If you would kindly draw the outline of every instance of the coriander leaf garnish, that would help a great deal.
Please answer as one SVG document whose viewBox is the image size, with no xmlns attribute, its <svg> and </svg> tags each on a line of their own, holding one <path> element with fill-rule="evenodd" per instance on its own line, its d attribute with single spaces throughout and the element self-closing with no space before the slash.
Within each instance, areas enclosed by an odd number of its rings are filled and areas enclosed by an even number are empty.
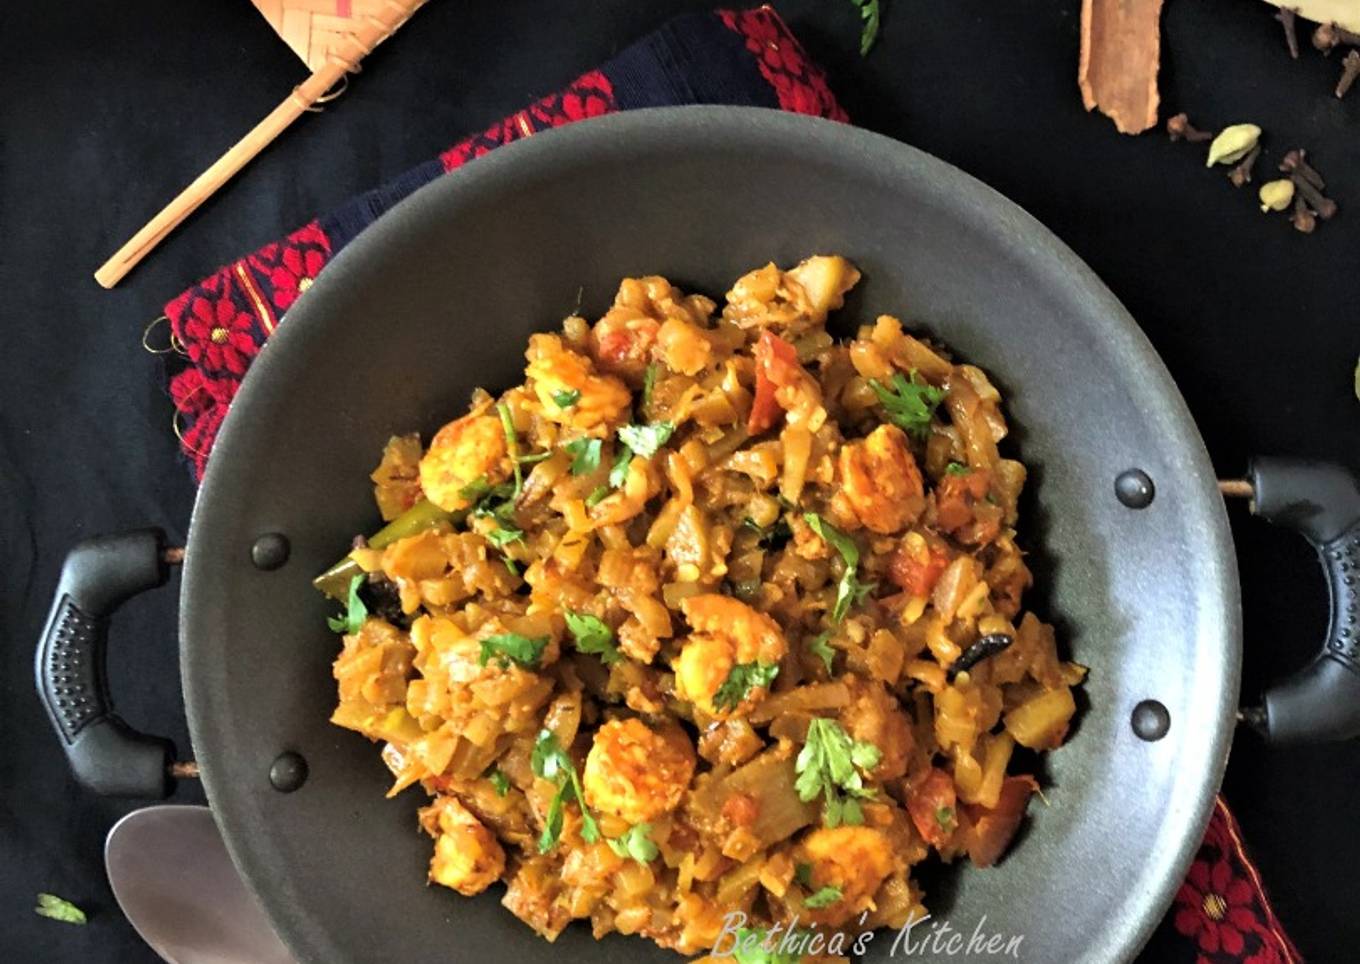
<svg viewBox="0 0 1360 964">
<path fill-rule="evenodd" d="M 954 461 L 950 461 L 946 467 L 946 474 L 956 476 L 964 476 L 969 474 L 971 470 L 968 465 Z"/>
<path fill-rule="evenodd" d="M 564 614 L 568 629 L 579 652 L 598 655 L 603 663 L 610 666 L 622 657 L 614 642 L 614 634 L 608 625 L 594 615 L 565 610 Z"/>
<path fill-rule="evenodd" d="M 477 503 L 490 491 L 491 487 L 486 476 L 481 475 L 460 489 L 459 496 L 471 503 Z"/>
<path fill-rule="evenodd" d="M 336 617 L 329 617 L 327 621 L 328 626 L 332 632 L 349 635 L 358 633 L 369 613 L 367 607 L 359 595 L 359 589 L 366 579 L 366 574 L 355 574 L 350 583 L 346 608 L 346 612 Z"/>
<path fill-rule="evenodd" d="M 713 697 L 713 706 L 718 709 L 733 709 L 749 696 L 751 690 L 760 687 L 768 687 L 779 673 L 779 663 L 748 662 L 734 665 L 723 683 Z"/>
<path fill-rule="evenodd" d="M 734 964 L 800 964 L 805 953 L 810 953 L 811 942 L 815 935 L 814 931 L 796 930 L 778 935 L 762 929 L 743 928 L 733 934 L 733 944 L 730 953 Z"/>
<path fill-rule="evenodd" d="M 556 406 L 560 409 L 565 409 L 576 405 L 582 396 L 580 390 L 575 389 L 554 391 L 551 396 Z"/>
<path fill-rule="evenodd" d="M 497 547 L 503 547 L 512 542 L 523 539 L 524 535 L 522 530 L 511 527 L 500 526 L 487 532 L 485 538 Z"/>
<path fill-rule="evenodd" d="M 41 916 L 70 924 L 83 925 L 87 922 L 86 914 L 75 905 L 64 899 L 48 893 L 39 893 L 36 898 L 37 903 L 33 911 Z"/>
<path fill-rule="evenodd" d="M 860 43 L 861 56 L 866 56 L 876 41 L 880 25 L 880 0 L 850 0 L 858 8 L 863 22 Z"/>
<path fill-rule="evenodd" d="M 795 865 L 795 878 L 800 885 L 806 888 L 812 888 L 811 872 L 812 868 L 811 864 L 800 862 Z"/>
<path fill-rule="evenodd" d="M 557 791 L 550 804 L 538 845 L 539 853 L 546 853 L 554 847 L 560 838 L 563 825 L 565 805 L 574 800 L 579 803 L 582 815 L 581 836 L 588 844 L 600 840 L 598 825 L 585 806 L 584 797 L 574 763 L 552 732 L 544 728 L 538 735 L 531 757 L 531 767 L 535 776 L 557 783 Z"/>
<path fill-rule="evenodd" d="M 872 744 L 854 741 L 836 721 L 820 717 L 812 719 L 804 746 L 795 761 L 797 777 L 795 788 L 801 800 L 810 801 L 820 795 L 824 797 L 823 816 L 825 826 L 833 828 L 842 824 L 861 824 L 864 818 L 858 800 L 874 797 L 874 791 L 864 786 L 861 770 L 868 770 L 878 763 L 879 751 Z"/>
<path fill-rule="evenodd" d="M 487 778 L 491 783 L 497 795 L 503 797 L 507 795 L 511 785 L 508 776 L 498 768 L 494 768 L 487 774 Z"/>
<path fill-rule="evenodd" d="M 487 637 L 481 640 L 481 647 L 478 664 L 485 667 L 492 658 L 496 658 L 502 666 L 509 667 L 512 661 L 528 669 L 537 669 L 549 640 L 547 636 L 534 638 L 515 633 L 505 633 Z"/>
<path fill-rule="evenodd" d="M 817 513 L 804 513 L 804 519 L 814 532 L 841 555 L 844 565 L 844 570 L 837 588 L 837 594 L 832 613 L 833 621 L 837 623 L 842 621 L 852 605 L 860 603 L 866 595 L 876 587 L 876 583 L 860 583 L 857 577 L 857 571 L 860 555 L 858 547 L 854 540 L 826 522 Z"/>
<path fill-rule="evenodd" d="M 527 464 L 535 464 L 550 458 L 552 454 L 551 450 L 517 456 L 518 463 L 522 465 Z"/>
<path fill-rule="evenodd" d="M 841 899 L 843 893 L 840 888 L 833 886 L 824 886 L 806 898 L 804 902 L 804 906 L 811 909 L 819 909 L 830 905 Z"/>
<path fill-rule="evenodd" d="M 512 499 L 517 500 L 522 491 L 523 479 L 519 455 L 517 434 L 508 405 L 500 401 L 496 406 L 506 440 L 508 452 L 512 461 L 515 480 Z"/>
<path fill-rule="evenodd" d="M 651 399 L 657 375 L 658 369 L 657 363 L 652 362 L 646 368 L 644 376 L 640 411 L 645 416 L 650 407 Z"/>
<path fill-rule="evenodd" d="M 459 493 L 467 497 L 467 493 L 477 493 L 477 499 L 470 512 L 472 516 L 493 518 L 504 528 L 511 529 L 516 528 L 513 523 L 515 494 L 514 487 L 509 483 L 504 483 L 494 486 L 488 486 L 483 476 Z"/>
<path fill-rule="evenodd" d="M 945 391 L 921 380 L 914 368 L 909 379 L 898 372 L 894 373 L 888 388 L 874 378 L 868 382 L 885 410 L 890 421 L 909 433 L 923 439 L 927 435 L 935 409 L 945 397 Z"/>
<path fill-rule="evenodd" d="M 954 812 L 953 808 L 946 806 L 937 807 L 935 814 L 936 823 L 944 830 L 949 830 L 954 820 Z"/>
<path fill-rule="evenodd" d="M 644 865 L 659 857 L 659 848 L 650 838 L 651 824 L 641 823 L 631 827 L 624 835 L 617 838 L 606 838 L 606 842 L 612 851 L 622 858 L 630 858 Z"/>
<path fill-rule="evenodd" d="M 645 458 L 651 458 L 670 438 L 676 429 L 674 423 L 664 421 L 645 425 L 632 424 L 621 427 L 617 433 L 619 440 L 626 445 L 635 453 Z"/>
<path fill-rule="evenodd" d="M 593 490 L 585 500 L 585 504 L 587 508 L 592 508 L 604 499 L 609 494 L 609 488 L 606 486 L 599 486 Z"/>
<path fill-rule="evenodd" d="M 625 444 L 621 448 L 615 459 L 608 478 L 609 485 L 613 488 L 621 488 L 626 480 L 628 469 L 634 453 L 631 448 Z"/>
<path fill-rule="evenodd" d="M 832 631 L 826 631 L 813 637 L 808 641 L 807 648 L 814 655 L 822 660 L 828 673 L 832 674 L 835 651 L 828 642 L 832 635 Z"/>
<path fill-rule="evenodd" d="M 588 474 L 599 468 L 601 455 L 602 443 L 599 439 L 580 438 L 567 443 L 563 447 L 573 458 L 570 468 L 571 474 L 576 475 Z"/>
</svg>

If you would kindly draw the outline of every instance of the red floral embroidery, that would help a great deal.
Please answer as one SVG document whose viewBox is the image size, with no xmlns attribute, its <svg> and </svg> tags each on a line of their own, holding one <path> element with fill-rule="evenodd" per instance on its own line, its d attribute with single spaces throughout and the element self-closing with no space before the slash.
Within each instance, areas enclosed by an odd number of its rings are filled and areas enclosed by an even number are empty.
<svg viewBox="0 0 1360 964">
<path fill-rule="evenodd" d="M 177 334 L 183 343 L 191 361 L 203 367 L 206 372 L 227 372 L 239 376 L 244 374 L 250 358 L 257 354 L 256 326 L 251 316 L 237 306 L 230 293 L 215 297 L 205 288 L 190 299 L 187 312 L 179 319 Z M 172 326 L 177 321 L 172 317 Z"/>
<path fill-rule="evenodd" d="M 524 110 L 492 125 L 481 133 L 468 138 L 441 154 L 440 159 L 447 173 L 495 148 L 549 128 L 612 112 L 616 107 L 612 85 L 605 73 L 595 70 L 583 74 L 564 90 L 540 99 Z"/>
<path fill-rule="evenodd" d="M 1198 854 L 1176 896 L 1170 917 L 1176 931 L 1195 942 L 1197 964 L 1297 964 L 1301 959 L 1273 912 L 1256 871 L 1242 845 L 1236 823 L 1223 801 L 1219 798 Z"/>
<path fill-rule="evenodd" d="M 246 260 L 272 304 L 281 312 L 286 311 L 311 284 L 329 260 L 332 253 L 330 239 L 314 220 L 281 241 L 265 245 Z"/>
<path fill-rule="evenodd" d="M 774 10 L 766 6 L 754 10 L 738 11 L 719 11 L 718 15 L 727 27 L 743 35 L 747 49 L 756 56 L 758 67 L 763 77 L 774 87 L 781 109 L 848 122 L 848 116 L 831 92 L 823 72 L 808 60 L 801 46 Z"/>
<path fill-rule="evenodd" d="M 1255 896 L 1249 882 L 1244 877 L 1235 877 L 1233 869 L 1225 857 L 1212 862 L 1196 860 L 1177 895 L 1174 925 L 1180 933 L 1196 939 L 1201 952 L 1212 955 L 1221 952 L 1239 958 L 1246 949 L 1246 935 L 1258 932 L 1261 927 L 1254 908 Z"/>
<path fill-rule="evenodd" d="M 216 378 L 205 375 L 201 369 L 190 366 L 170 378 L 169 391 L 178 414 L 177 419 L 182 450 L 191 462 L 195 479 L 201 481 L 218 430 L 239 387 L 239 380 L 231 376 Z"/>
<path fill-rule="evenodd" d="M 230 398 L 234 391 L 227 393 L 226 384 L 235 384 L 227 379 L 215 379 L 205 376 L 201 369 L 190 367 L 178 373 L 170 380 L 169 389 L 172 401 L 177 411 L 188 416 L 197 416 L 220 402 Z"/>
</svg>

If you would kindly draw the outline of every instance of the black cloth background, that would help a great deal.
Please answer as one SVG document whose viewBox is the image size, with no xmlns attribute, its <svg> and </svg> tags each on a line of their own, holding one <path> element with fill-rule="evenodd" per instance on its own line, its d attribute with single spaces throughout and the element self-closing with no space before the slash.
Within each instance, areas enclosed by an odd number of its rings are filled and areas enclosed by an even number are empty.
<svg viewBox="0 0 1360 964">
<path fill-rule="evenodd" d="M 195 491 L 177 456 L 157 361 L 139 347 L 143 327 L 167 299 L 216 266 L 391 176 L 573 78 L 679 11 L 711 3 L 559 2 L 436 0 L 372 57 L 340 101 L 290 130 L 111 293 L 96 287 L 90 273 L 155 210 L 278 102 L 306 72 L 248 3 L 70 2 L 9 7 L 0 41 L 0 565 L 0 960 L 153 962 L 117 909 L 102 873 L 102 839 L 112 821 L 138 803 L 96 799 L 73 784 L 33 693 L 31 657 L 64 549 L 84 535 L 152 524 L 183 540 Z M 1201 152 L 1157 134 L 1131 139 L 1081 109 L 1076 86 L 1078 0 L 885 1 L 884 33 L 870 58 L 859 57 L 857 13 L 848 0 L 783 0 L 778 5 L 858 124 L 902 138 L 978 176 L 1034 213 L 1091 264 L 1143 325 L 1186 395 L 1221 474 L 1239 473 L 1252 453 L 1283 453 L 1357 462 L 1360 410 L 1350 382 L 1360 343 L 1360 91 L 1340 103 L 1329 94 L 1340 65 L 1309 50 L 1294 64 L 1264 4 L 1219 0 L 1169 3 L 1164 25 L 1163 116 L 1183 108 L 1205 127 L 1250 120 L 1266 128 L 1273 155 L 1301 143 L 1328 177 L 1343 213 L 1309 238 L 1259 214 L 1251 197 L 1203 168 Z M 1353 832 L 1353 796 L 1360 785 L 1360 755 L 1355 744 L 1273 751 L 1243 732 L 1234 748 L 1225 788 L 1287 927 L 1311 961 L 1352 959 L 1360 940 L 1360 837 Z M 1232 513 L 1244 588 L 1246 694 L 1310 656 L 1325 629 L 1326 594 L 1310 549 L 1234 508 Z M 168 588 L 132 601 L 115 623 L 110 676 L 120 711 L 137 725 L 189 747 L 176 668 L 176 580 Z M 30 911 L 38 890 L 68 897 L 91 913 L 84 929 L 40 919 Z M 190 783 L 174 799 L 198 802 L 202 792 Z"/>
</svg>

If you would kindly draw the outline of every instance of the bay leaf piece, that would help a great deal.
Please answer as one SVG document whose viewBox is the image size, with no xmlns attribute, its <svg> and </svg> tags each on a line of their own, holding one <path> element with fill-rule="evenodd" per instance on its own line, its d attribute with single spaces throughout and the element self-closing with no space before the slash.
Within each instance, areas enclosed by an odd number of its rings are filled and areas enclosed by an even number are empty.
<svg viewBox="0 0 1360 964">
<path fill-rule="evenodd" d="M 1118 131 L 1128 134 L 1140 133 L 1156 125 L 1159 100 L 1157 81 L 1160 53 L 1160 16 L 1164 0 L 1083 0 L 1081 20 L 1081 47 L 1078 79 L 1084 105 L 1088 111 L 1097 108 L 1113 120 Z"/>
</svg>

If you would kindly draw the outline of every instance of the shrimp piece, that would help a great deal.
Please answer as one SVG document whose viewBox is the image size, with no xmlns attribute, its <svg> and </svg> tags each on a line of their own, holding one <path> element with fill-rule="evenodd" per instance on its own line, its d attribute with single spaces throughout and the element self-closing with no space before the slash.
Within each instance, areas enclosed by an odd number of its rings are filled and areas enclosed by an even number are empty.
<svg viewBox="0 0 1360 964">
<path fill-rule="evenodd" d="M 454 511 L 468 507 L 472 501 L 462 494 L 462 490 L 479 478 L 484 478 L 489 485 L 495 485 L 509 477 L 511 470 L 504 431 L 498 418 L 493 415 L 474 414 L 466 416 L 445 425 L 436 433 L 419 465 L 420 486 L 427 498 L 446 511 Z"/>
<path fill-rule="evenodd" d="M 688 787 L 696 765 L 695 751 L 688 735 L 676 724 L 653 728 L 637 718 L 611 720 L 598 729 L 585 763 L 582 779 L 587 805 L 603 813 L 613 814 L 633 824 L 652 821 L 675 809 L 681 801 Z"/>
<path fill-rule="evenodd" d="M 595 436 L 607 436 L 615 426 L 626 422 L 633 397 L 625 384 L 613 376 L 596 374 L 588 357 L 563 348 L 559 336 L 539 334 L 531 337 L 526 374 L 542 407 L 543 417 L 560 425 Z M 575 399 L 563 406 L 556 400 L 565 395 Z"/>
<path fill-rule="evenodd" d="M 884 831 L 872 826 L 842 826 L 811 831 L 797 847 L 795 861 L 810 865 L 811 893 L 828 886 L 839 889 L 840 897 L 824 907 L 807 911 L 813 923 L 833 927 L 840 926 L 874 905 L 872 897 L 893 869 L 891 840 Z"/>
<path fill-rule="evenodd" d="M 844 495 L 855 515 L 865 527 L 876 533 L 891 534 L 916 521 L 925 507 L 923 479 L 909 448 L 906 434 L 895 425 L 885 424 L 875 429 L 865 439 L 845 445 L 839 453 L 839 469 Z"/>
<path fill-rule="evenodd" d="M 689 597 L 681 602 L 682 609 L 694 632 L 684 644 L 675 665 L 677 693 L 681 698 L 693 702 L 711 716 L 725 717 L 736 710 L 749 708 L 765 696 L 768 688 L 761 686 L 752 688 L 737 707 L 718 708 L 712 701 L 737 665 L 756 663 L 767 665 L 779 663 L 788 651 L 787 642 L 777 623 L 768 616 L 735 599 L 715 594 Z"/>
<path fill-rule="evenodd" d="M 492 832 L 485 826 L 453 796 L 442 796 L 421 811 L 419 817 L 422 825 L 435 839 L 435 848 L 429 871 L 429 880 L 455 890 L 466 896 L 472 896 L 484 890 L 499 878 L 505 867 L 505 853 Z"/>
</svg>

